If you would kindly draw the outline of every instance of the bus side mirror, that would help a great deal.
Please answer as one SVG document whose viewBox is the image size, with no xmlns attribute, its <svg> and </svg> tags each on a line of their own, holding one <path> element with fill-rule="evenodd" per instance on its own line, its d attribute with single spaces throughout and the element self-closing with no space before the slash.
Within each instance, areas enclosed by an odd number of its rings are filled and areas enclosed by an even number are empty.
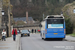
<svg viewBox="0 0 75 50">
<path fill-rule="evenodd" d="M 41 23 L 39 26 L 40 27 L 42 27 Z"/>
</svg>

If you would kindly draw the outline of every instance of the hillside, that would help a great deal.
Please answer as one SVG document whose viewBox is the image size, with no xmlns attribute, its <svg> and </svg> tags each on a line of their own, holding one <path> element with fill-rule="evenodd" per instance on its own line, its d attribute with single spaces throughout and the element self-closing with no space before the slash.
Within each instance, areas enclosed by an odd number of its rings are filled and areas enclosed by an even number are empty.
<svg viewBox="0 0 75 50">
<path fill-rule="evenodd" d="M 61 9 L 67 4 L 72 2 L 75 1 L 75 0 L 10 0 L 12 5 L 13 5 L 13 16 L 16 17 L 22 17 L 27 15 L 25 14 L 27 10 L 29 12 L 29 16 L 33 17 L 35 20 L 42 20 L 43 12 L 45 16 L 51 14 L 49 15 L 54 14 L 60 14 L 61 13 Z"/>
</svg>

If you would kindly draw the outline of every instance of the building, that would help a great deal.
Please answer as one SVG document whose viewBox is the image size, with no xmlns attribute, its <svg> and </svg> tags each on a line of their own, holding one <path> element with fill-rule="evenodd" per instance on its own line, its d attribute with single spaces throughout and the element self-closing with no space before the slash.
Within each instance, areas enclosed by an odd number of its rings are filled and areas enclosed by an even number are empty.
<svg viewBox="0 0 75 50">
<path fill-rule="evenodd" d="M 20 21 L 24 21 L 22 22 L 27 23 L 26 18 L 27 17 L 19 17 L 17 18 L 13 18 L 13 19 L 15 22 Z M 32 17 L 28 17 L 28 24 L 32 24 L 35 23 L 35 22 Z"/>
</svg>

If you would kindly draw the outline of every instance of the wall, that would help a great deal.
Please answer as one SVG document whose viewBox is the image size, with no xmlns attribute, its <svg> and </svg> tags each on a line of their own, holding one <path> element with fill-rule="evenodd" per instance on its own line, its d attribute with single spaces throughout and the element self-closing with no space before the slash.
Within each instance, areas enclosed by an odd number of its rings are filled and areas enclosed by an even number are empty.
<svg viewBox="0 0 75 50">
<path fill-rule="evenodd" d="M 1 14 L 2 8 L 2 4 L 1 0 L 0 1 L 0 28 L 1 28 L 1 24 L 2 12 Z M 2 36 L 1 35 L 2 30 L 0 29 L 0 40 Z"/>
<path fill-rule="evenodd" d="M 35 33 L 35 29 L 38 30 L 40 30 L 40 27 L 24 27 L 22 28 L 17 28 L 18 31 L 18 29 L 21 30 L 26 30 L 30 29 L 32 32 L 32 28 L 33 29 Z"/>
<path fill-rule="evenodd" d="M 1 24 L 2 14 L 1 10 L 2 12 L 2 4 L 1 0 L 0 1 L 0 27 L 1 29 Z"/>
</svg>

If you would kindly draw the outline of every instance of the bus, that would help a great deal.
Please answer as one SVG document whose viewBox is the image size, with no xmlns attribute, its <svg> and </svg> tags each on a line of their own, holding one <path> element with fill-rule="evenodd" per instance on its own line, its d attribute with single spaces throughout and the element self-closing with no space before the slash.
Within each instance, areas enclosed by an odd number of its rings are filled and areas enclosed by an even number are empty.
<svg viewBox="0 0 75 50">
<path fill-rule="evenodd" d="M 45 18 L 46 19 L 42 21 L 41 24 L 41 31 L 40 36 L 41 34 L 42 39 L 53 38 L 59 38 L 63 40 L 64 39 L 66 34 L 65 29 L 65 23 L 64 16 L 60 15 L 49 15 Z"/>
</svg>

